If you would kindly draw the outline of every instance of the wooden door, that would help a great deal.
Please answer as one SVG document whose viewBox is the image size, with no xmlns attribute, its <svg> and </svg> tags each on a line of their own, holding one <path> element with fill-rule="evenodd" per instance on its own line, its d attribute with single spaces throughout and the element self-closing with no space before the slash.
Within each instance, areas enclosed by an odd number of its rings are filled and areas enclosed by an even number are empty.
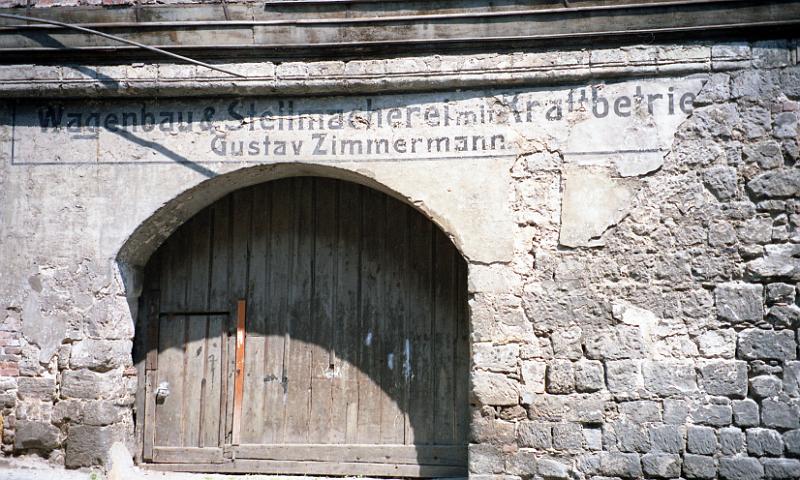
<svg viewBox="0 0 800 480">
<path fill-rule="evenodd" d="M 466 475 L 466 448 L 468 429 L 468 336 L 466 312 L 466 265 L 448 238 L 426 218 L 408 206 L 385 195 L 348 182 L 303 176 L 246 188 L 220 200 L 187 223 L 161 247 L 149 265 L 146 276 L 160 279 L 148 286 L 160 295 L 157 361 L 151 389 L 162 379 L 183 385 L 181 410 L 164 408 L 176 392 L 153 406 L 154 453 L 149 460 L 156 463 L 167 458 L 160 451 L 191 452 L 198 459 L 190 465 L 171 460 L 163 467 L 178 470 L 330 475 L 417 476 Z M 235 393 L 235 303 L 239 298 L 246 301 L 241 394 Z M 210 355 L 220 359 L 219 379 L 207 379 Z M 202 418 L 203 435 L 185 423 Z M 183 350 L 163 348 L 165 344 L 183 345 Z M 219 435 L 209 437 L 214 421 Z M 186 398 L 203 399 L 203 403 L 190 403 Z M 213 414 L 207 406 L 220 405 Z"/>
</svg>

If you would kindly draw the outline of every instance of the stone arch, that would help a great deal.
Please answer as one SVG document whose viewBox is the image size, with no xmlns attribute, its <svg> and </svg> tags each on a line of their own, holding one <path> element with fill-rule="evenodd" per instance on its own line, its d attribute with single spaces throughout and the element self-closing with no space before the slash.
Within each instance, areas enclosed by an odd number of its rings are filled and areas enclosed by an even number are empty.
<svg viewBox="0 0 800 480">
<path fill-rule="evenodd" d="M 283 168 L 256 167 L 245 169 L 207 181 L 180 195 L 160 209 L 144 224 L 138 228 L 125 244 L 118 258 L 125 271 L 134 272 L 137 292 L 141 292 L 143 268 L 151 257 L 170 236 L 175 234 L 196 216 L 230 194 L 265 183 L 263 179 L 267 176 L 272 184 L 293 177 L 317 176 L 322 172 L 331 173 L 322 178 L 337 178 L 344 184 L 357 184 L 371 191 L 378 191 L 390 201 L 400 200 L 409 210 L 420 216 L 421 208 L 389 189 L 366 177 L 344 170 L 332 168 L 318 168 L 308 169 L 290 165 Z M 463 339 L 466 367 L 459 381 L 464 382 L 467 393 L 464 398 L 464 423 L 468 424 L 468 363 L 468 332 Z M 466 266 L 462 252 L 452 248 L 462 265 L 463 278 L 463 299 L 464 312 L 462 325 L 467 333 L 469 329 L 466 305 Z M 369 368 L 359 364 L 359 357 L 344 358 L 368 376 L 373 375 Z M 453 247 L 452 236 L 445 234 L 441 227 L 434 223 L 432 228 Z M 139 350 L 136 360 L 144 362 L 141 345 L 141 329 L 137 327 L 137 343 Z M 320 344 L 319 338 L 297 338 L 301 341 Z M 409 414 L 410 422 L 419 424 L 425 420 Z M 436 472 L 422 469 L 420 475 L 428 475 Z M 385 385 L 379 385 L 385 394 L 390 395 Z M 425 219 L 430 223 L 430 216 L 424 212 Z M 268 335 L 276 333 L 265 331 L 260 333 Z M 466 449 L 463 460 L 466 468 Z M 137 418 L 137 424 L 141 429 L 141 423 Z M 129 273 L 128 282 L 133 277 Z M 421 453 L 419 461 L 424 461 Z M 464 436 L 464 448 L 467 441 Z"/>
</svg>

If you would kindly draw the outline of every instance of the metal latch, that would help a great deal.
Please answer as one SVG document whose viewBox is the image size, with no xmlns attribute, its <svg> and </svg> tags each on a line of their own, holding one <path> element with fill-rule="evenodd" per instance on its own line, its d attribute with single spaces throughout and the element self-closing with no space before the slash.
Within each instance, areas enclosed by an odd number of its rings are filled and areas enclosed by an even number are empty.
<svg viewBox="0 0 800 480">
<path fill-rule="evenodd" d="M 169 383 L 165 381 L 160 383 L 155 391 L 156 401 L 159 403 L 163 403 L 167 396 L 169 396 L 171 392 L 170 393 Z"/>
</svg>

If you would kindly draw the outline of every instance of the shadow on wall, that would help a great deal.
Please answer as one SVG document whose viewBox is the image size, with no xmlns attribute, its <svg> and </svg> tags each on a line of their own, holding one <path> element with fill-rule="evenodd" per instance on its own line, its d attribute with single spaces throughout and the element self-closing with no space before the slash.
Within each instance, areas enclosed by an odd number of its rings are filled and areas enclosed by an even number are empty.
<svg viewBox="0 0 800 480">
<path fill-rule="evenodd" d="M 232 356 L 224 353 L 233 349 L 234 315 L 184 316 L 167 313 L 229 311 L 237 298 L 247 299 L 247 333 L 241 439 L 242 444 L 316 443 L 416 445 L 419 465 L 435 465 L 438 461 L 423 445 L 460 445 L 459 458 L 448 460 L 466 473 L 466 448 L 469 425 L 469 362 L 466 263 L 446 235 L 428 219 L 408 205 L 362 185 L 330 178 L 298 177 L 278 180 L 237 190 L 191 216 L 153 254 L 142 275 L 142 269 L 128 269 L 126 286 L 144 283 L 142 305 L 157 292 L 160 300 L 157 342 L 159 378 L 172 385 L 170 397 L 156 408 L 156 446 L 195 447 L 230 443 L 230 415 L 219 409 L 220 401 L 232 389 Z M 120 258 L 140 260 L 153 245 L 153 227 L 171 229 L 156 219 L 141 227 L 128 242 Z M 153 314 L 138 318 L 134 360 L 140 364 L 151 347 L 145 339 Z M 223 175 L 206 183 L 219 182 L 212 192 L 224 192 L 234 184 Z M 442 473 L 432 466 L 419 472 L 422 476 Z M 162 209 L 153 218 L 176 217 Z M 189 195 L 183 207 L 203 196 Z"/>
</svg>

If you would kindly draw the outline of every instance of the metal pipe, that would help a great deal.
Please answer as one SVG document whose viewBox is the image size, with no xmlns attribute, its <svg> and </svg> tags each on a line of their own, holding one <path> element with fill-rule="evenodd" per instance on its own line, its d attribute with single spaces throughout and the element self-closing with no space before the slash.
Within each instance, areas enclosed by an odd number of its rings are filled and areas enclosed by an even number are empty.
<svg viewBox="0 0 800 480">
<path fill-rule="evenodd" d="M 33 17 L 19 15 L 0 13 L 0 18 L 6 18 L 55 25 L 60 27 L 72 29 L 99 36 L 143 49 L 161 54 L 210 69 L 241 78 L 247 78 L 247 76 L 234 72 L 200 61 L 196 60 L 177 54 L 155 47 L 150 46 L 120 37 L 95 30 L 67 23 Z"/>
</svg>

